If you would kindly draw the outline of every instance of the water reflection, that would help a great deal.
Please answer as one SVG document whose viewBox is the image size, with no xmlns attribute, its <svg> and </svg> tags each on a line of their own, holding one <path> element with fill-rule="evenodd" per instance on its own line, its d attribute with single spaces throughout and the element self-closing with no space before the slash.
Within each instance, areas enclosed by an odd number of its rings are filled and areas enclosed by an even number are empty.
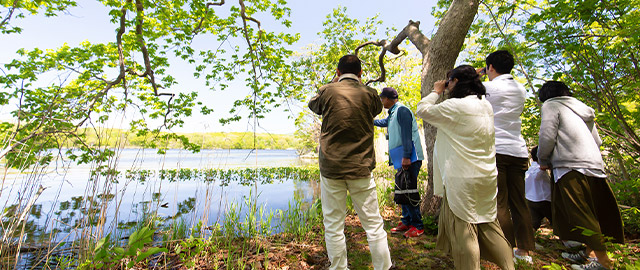
<svg viewBox="0 0 640 270">
<path fill-rule="evenodd" d="M 181 222 L 190 227 L 202 220 L 204 225 L 210 226 L 223 221 L 224 213 L 231 204 L 239 204 L 249 196 L 267 210 L 286 209 L 291 201 L 297 199 L 308 205 L 319 195 L 319 189 L 314 181 L 307 181 L 318 177 L 296 166 L 301 164 L 294 151 L 273 150 L 265 151 L 254 160 L 247 161 L 248 150 L 227 150 L 222 153 L 212 150 L 207 153 L 189 156 L 177 150 L 169 151 L 166 156 L 150 155 L 140 155 L 140 150 L 123 150 L 117 160 L 107 165 L 84 165 L 50 169 L 48 173 L 26 174 L 6 173 L 0 200 L 5 202 L 0 222 L 3 239 L 14 247 L 20 244 L 25 254 L 20 258 L 26 264 L 39 260 L 37 252 L 40 248 L 60 245 L 60 251 L 77 239 L 100 239 L 108 233 L 114 233 L 117 239 L 125 237 L 142 221 L 153 220 L 166 228 Z M 21 222 L 16 222 L 23 213 L 29 197 L 25 192 L 27 186 L 46 186 L 45 190 L 31 207 Z M 213 155 L 224 156 L 226 160 L 216 160 Z M 261 167 L 265 165 L 281 165 L 286 167 Z M 213 168 L 212 164 L 225 165 Z"/>
</svg>

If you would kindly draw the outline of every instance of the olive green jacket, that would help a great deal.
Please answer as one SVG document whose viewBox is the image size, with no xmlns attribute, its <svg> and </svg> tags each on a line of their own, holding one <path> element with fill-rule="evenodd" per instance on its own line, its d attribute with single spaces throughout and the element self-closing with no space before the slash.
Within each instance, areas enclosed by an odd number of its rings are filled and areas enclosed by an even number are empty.
<svg viewBox="0 0 640 270">
<path fill-rule="evenodd" d="M 373 118 L 382 111 L 383 106 L 376 90 L 361 83 L 355 74 L 343 74 L 338 81 L 323 86 L 318 90 L 318 94 L 310 100 L 308 106 L 315 113 L 322 116 L 322 122 L 319 152 L 319 165 L 322 176 L 326 178 L 348 180 L 367 178 L 371 176 L 371 171 L 375 168 L 374 135 Z"/>
</svg>

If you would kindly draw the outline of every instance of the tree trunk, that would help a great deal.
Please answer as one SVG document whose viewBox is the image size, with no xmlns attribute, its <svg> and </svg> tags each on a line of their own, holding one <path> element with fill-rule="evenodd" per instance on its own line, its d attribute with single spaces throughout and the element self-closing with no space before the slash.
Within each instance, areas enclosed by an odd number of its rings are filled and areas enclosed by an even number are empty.
<svg viewBox="0 0 640 270">
<path fill-rule="evenodd" d="M 480 0 L 453 0 L 449 8 L 440 23 L 436 33 L 431 40 L 419 31 L 419 22 L 409 21 L 408 25 L 390 42 L 384 40 L 373 42 L 367 42 L 359 46 L 355 52 L 356 56 L 359 49 L 368 45 L 382 46 L 381 59 L 387 51 L 396 54 L 400 53 L 398 46 L 403 40 L 408 38 L 415 47 L 420 51 L 423 56 L 421 78 L 421 96 L 424 97 L 431 92 L 435 81 L 446 79 L 446 73 L 453 68 L 469 29 L 478 10 Z M 421 203 L 421 212 L 430 215 L 435 215 L 439 212 L 440 202 L 439 196 L 434 196 L 433 187 L 433 151 L 436 133 L 436 128 L 424 122 L 425 147 L 427 154 L 428 182 L 427 189 Z M 384 74 L 374 81 L 385 81 Z M 383 61 L 380 61 L 381 70 L 384 71 Z"/>
<path fill-rule="evenodd" d="M 453 68 L 469 29 L 478 10 L 479 0 L 454 0 L 442 20 L 436 33 L 429 44 L 428 49 L 423 55 L 422 71 L 421 78 L 421 96 L 424 97 L 432 91 L 434 83 L 438 80 L 446 79 L 446 73 Z M 427 154 L 428 182 L 428 186 L 422 201 L 421 207 L 421 211 L 428 215 L 435 215 L 439 212 L 440 200 L 439 196 L 434 196 L 433 187 L 433 151 L 436 134 L 436 128 L 424 122 L 425 143 Z"/>
</svg>

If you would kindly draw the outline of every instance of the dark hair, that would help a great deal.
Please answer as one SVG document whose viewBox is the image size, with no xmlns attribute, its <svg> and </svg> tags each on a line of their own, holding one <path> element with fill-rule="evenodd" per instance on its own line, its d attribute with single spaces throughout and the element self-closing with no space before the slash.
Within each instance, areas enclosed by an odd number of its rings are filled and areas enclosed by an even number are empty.
<svg viewBox="0 0 640 270">
<path fill-rule="evenodd" d="M 538 160 L 537 154 L 538 148 L 538 146 L 536 146 L 532 148 L 531 153 L 531 157 L 533 161 L 537 162 Z"/>
<path fill-rule="evenodd" d="M 338 70 L 343 74 L 351 73 L 357 75 L 361 72 L 361 63 L 359 58 L 355 55 L 350 54 L 348 55 L 344 55 L 344 56 L 340 58 L 338 65 Z"/>
<path fill-rule="evenodd" d="M 514 59 L 512 55 L 508 51 L 504 50 L 498 50 L 488 55 L 485 60 L 487 69 L 491 64 L 493 67 L 499 74 L 509 74 L 514 66 Z"/>
<path fill-rule="evenodd" d="M 538 92 L 539 101 L 544 102 L 551 98 L 562 96 L 572 96 L 571 91 L 567 85 L 562 82 L 558 81 L 546 81 L 541 87 Z"/>
<path fill-rule="evenodd" d="M 477 97 L 481 99 L 483 95 L 486 95 L 486 90 L 484 86 L 480 80 L 480 76 L 476 72 L 476 71 L 472 66 L 468 65 L 461 65 L 449 72 L 449 80 L 458 79 L 457 83 L 452 90 L 450 94 L 450 98 L 463 98 L 469 95 L 477 95 Z"/>
</svg>

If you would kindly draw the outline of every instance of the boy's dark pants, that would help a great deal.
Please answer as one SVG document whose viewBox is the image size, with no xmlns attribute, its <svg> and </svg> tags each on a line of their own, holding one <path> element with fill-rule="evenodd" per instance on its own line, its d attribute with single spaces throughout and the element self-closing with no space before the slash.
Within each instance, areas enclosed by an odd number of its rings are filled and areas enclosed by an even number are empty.
<svg viewBox="0 0 640 270">
<path fill-rule="evenodd" d="M 526 202 L 525 195 L 525 173 L 528 168 L 528 158 L 522 158 L 499 154 L 496 154 L 496 161 L 498 172 L 497 215 L 499 222 L 505 236 L 513 247 L 526 250 L 535 250 L 531 218 Z"/>
<path fill-rule="evenodd" d="M 530 212 L 534 232 L 540 228 L 542 221 L 545 216 L 552 224 L 552 215 L 551 202 L 547 201 L 534 202 L 534 201 L 527 200 L 527 204 Z"/>
<path fill-rule="evenodd" d="M 402 211 L 402 215 L 401 222 L 406 225 L 415 227 L 420 230 L 423 230 L 424 228 L 420 211 L 420 201 L 413 205 L 409 204 L 401 204 Z M 410 174 L 410 179 L 412 182 L 412 186 L 417 186 L 417 179 L 422 163 L 421 159 L 412 163 L 408 170 Z"/>
</svg>

